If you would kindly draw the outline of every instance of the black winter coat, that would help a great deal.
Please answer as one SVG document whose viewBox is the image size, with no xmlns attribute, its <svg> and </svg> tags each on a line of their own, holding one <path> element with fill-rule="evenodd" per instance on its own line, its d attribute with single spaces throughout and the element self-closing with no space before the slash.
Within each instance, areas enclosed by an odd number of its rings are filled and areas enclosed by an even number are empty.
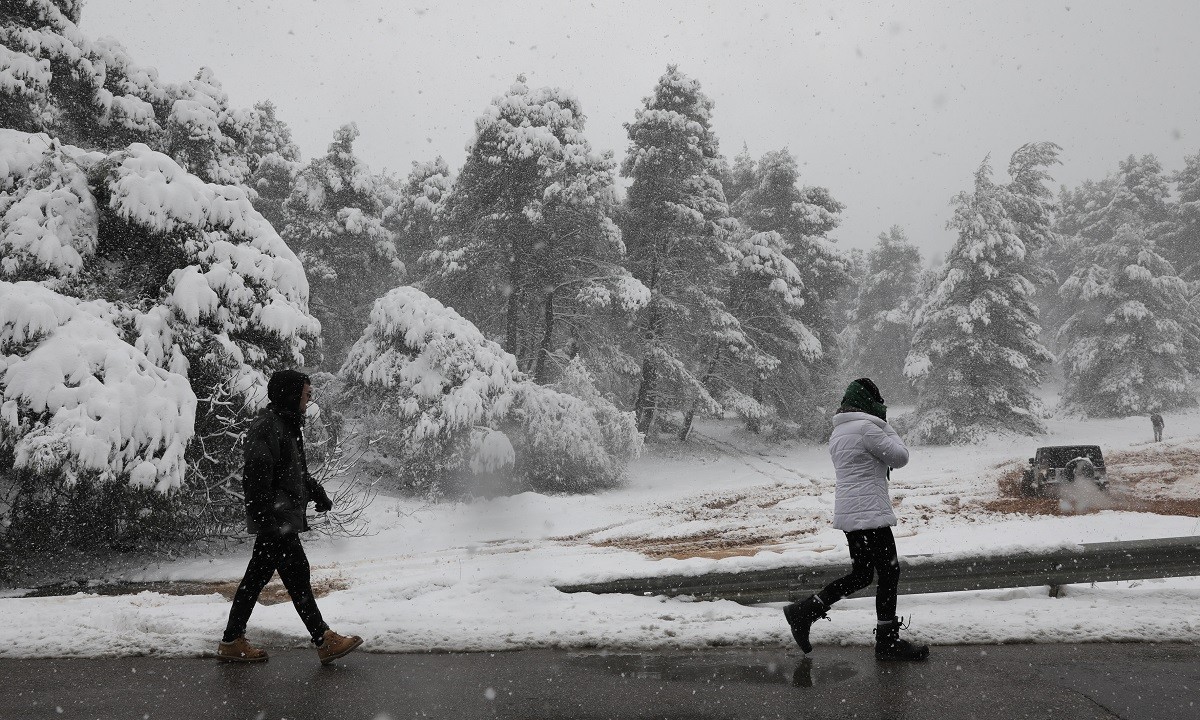
<svg viewBox="0 0 1200 720">
<path fill-rule="evenodd" d="M 247 529 L 252 534 L 284 535 L 307 531 L 306 512 L 308 503 L 315 497 L 324 497 L 324 490 L 308 473 L 302 447 L 302 440 L 298 440 L 295 432 L 281 416 L 268 406 L 255 418 L 245 436 L 243 485 L 247 517 Z"/>
</svg>

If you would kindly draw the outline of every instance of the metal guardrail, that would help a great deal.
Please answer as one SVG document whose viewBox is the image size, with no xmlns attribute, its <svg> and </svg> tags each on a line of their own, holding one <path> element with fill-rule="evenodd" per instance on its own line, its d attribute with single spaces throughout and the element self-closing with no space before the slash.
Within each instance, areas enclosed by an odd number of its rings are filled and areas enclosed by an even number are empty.
<svg viewBox="0 0 1200 720">
<path fill-rule="evenodd" d="M 916 594 L 1050 585 L 1051 595 L 1057 595 L 1058 587 L 1065 584 L 1189 576 L 1200 576 L 1200 536 L 1083 544 L 1074 549 L 1057 549 L 1052 552 L 970 557 L 944 558 L 933 554 L 901 557 L 900 594 Z M 562 592 L 625 593 L 644 595 L 693 596 L 699 599 L 728 599 L 744 604 L 790 601 L 806 597 L 849 571 L 847 566 L 826 565 L 822 566 L 791 566 L 772 569 L 620 579 L 604 582 L 557 586 Z"/>
</svg>

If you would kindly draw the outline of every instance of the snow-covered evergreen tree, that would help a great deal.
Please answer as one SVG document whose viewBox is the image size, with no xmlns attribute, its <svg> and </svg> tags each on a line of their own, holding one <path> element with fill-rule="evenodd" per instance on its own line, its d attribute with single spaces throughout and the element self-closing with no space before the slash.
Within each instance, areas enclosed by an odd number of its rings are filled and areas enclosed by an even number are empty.
<svg viewBox="0 0 1200 720">
<path fill-rule="evenodd" d="M 10 0 L 0 15 L 0 126 L 33 133 L 44 132 L 64 143 L 92 150 L 112 151 L 138 141 L 172 157 L 177 163 L 206 182 L 243 185 L 250 173 L 246 152 L 253 120 L 253 111 L 229 107 L 227 95 L 210 69 L 201 67 L 193 79 L 179 84 L 161 83 L 156 70 L 137 65 L 121 45 L 110 39 L 91 40 L 77 28 L 83 2 L 51 2 L 47 0 Z"/>
<path fill-rule="evenodd" d="M 135 141 L 154 143 L 161 135 L 174 98 L 172 88 L 159 82 L 155 69 L 136 66 L 122 47 L 110 40 L 93 41 L 77 28 L 82 3 L 44 0 L 10 0 L 0 15 L 0 126 L 33 133 L 44 132 L 66 144 L 92 149 L 111 150 Z"/>
<path fill-rule="evenodd" d="M 441 156 L 430 162 L 413 162 L 413 169 L 403 182 L 395 181 L 389 183 L 391 191 L 388 204 L 383 216 L 385 225 L 395 234 L 399 256 L 406 269 L 406 282 L 418 286 L 429 271 L 422 263 L 422 259 L 433 249 L 444 225 L 445 203 L 452 189 L 453 183 L 449 167 Z"/>
<path fill-rule="evenodd" d="M 353 145 L 359 131 L 353 123 L 339 128 L 325 156 L 314 159 L 297 176 L 295 185 L 284 206 L 283 238 L 301 259 L 311 284 L 311 305 L 323 328 L 322 367 L 338 367 L 351 346 L 361 334 L 374 300 L 400 283 L 404 269 L 398 255 L 393 234 L 383 224 L 386 193 L 382 179 L 372 174 L 366 164 L 354 155 Z"/>
<path fill-rule="evenodd" d="M 183 167 L 206 182 L 229 185 L 244 185 L 251 172 L 246 154 L 254 124 L 254 114 L 250 109 L 230 108 L 227 95 L 212 71 L 206 67 L 200 69 L 194 78 L 174 88 L 174 100 L 165 125 L 165 152 Z"/>
<path fill-rule="evenodd" d="M 749 345 L 738 319 L 729 311 L 725 299 L 735 263 L 740 259 L 733 237 L 737 222 L 730 218 L 719 177 L 723 166 L 716 136 L 711 127 L 713 102 L 701 91 L 699 83 L 670 65 L 627 128 L 631 143 L 621 171 L 633 180 L 628 192 L 625 231 L 632 273 L 650 289 L 651 297 L 641 321 L 641 375 L 634 408 L 642 431 L 651 428 L 658 413 L 665 410 L 716 412 L 722 407 L 709 390 L 708 377 L 723 352 Z"/>
<path fill-rule="evenodd" d="M 573 356 L 593 346 L 590 318 L 613 307 L 629 312 L 644 303 L 646 292 L 621 265 L 625 254 L 620 232 L 611 218 L 615 203 L 613 162 L 609 153 L 595 153 L 584 135 L 585 116 L 573 95 L 557 88 L 529 88 L 523 76 L 476 121 L 476 133 L 465 164 L 446 203 L 447 233 L 427 258 L 432 271 L 424 283 L 434 295 L 454 305 L 490 336 L 503 338 L 503 346 L 541 383 L 549 382 Z"/>
<path fill-rule="evenodd" d="M 138 66 L 114 40 L 91 41 L 78 28 L 81 2 L 14 0 L 0 14 L 0 126 L 0 193 L 0 337 L 0 466 L 16 477 L 17 496 L 5 509 L 15 528 L 59 521 L 53 514 L 86 509 L 89 515 L 113 518 L 58 537 L 65 542 L 108 543 L 143 523 L 141 510 L 181 506 L 161 499 L 193 478 L 210 481 L 197 496 L 222 495 L 238 449 L 212 402 L 217 394 L 244 417 L 265 403 L 265 372 L 302 362 L 320 327 L 307 311 L 308 286 L 300 262 L 256 211 L 243 187 L 207 183 L 164 153 L 177 141 L 181 158 L 222 182 L 242 182 L 243 139 L 232 134 L 246 113 L 229 109 L 210 74 L 180 86 L 161 83 L 154 69 Z"/>
<path fill-rule="evenodd" d="M 518 369 L 516 360 L 459 314 L 413 287 L 395 288 L 375 303 L 367 330 L 351 350 L 340 373 L 362 405 L 379 409 L 364 419 L 380 438 L 378 445 L 400 460 L 400 485 L 415 492 L 462 495 L 492 481 L 506 490 L 577 491 L 612 485 L 623 478 L 626 463 L 638 455 L 641 440 L 630 413 L 621 413 L 597 393 L 581 363 L 570 364 L 558 389 L 535 384 Z"/>
<path fill-rule="evenodd" d="M 916 382 L 919 404 L 908 435 L 916 441 L 936 444 L 970 442 L 991 431 L 1011 431 L 1030 435 L 1041 431 L 1041 406 L 1034 393 L 1042 378 L 1043 368 L 1052 358 L 1039 340 L 1038 312 L 1032 301 L 1036 286 L 1028 279 L 1031 256 L 1020 235 L 1021 227 L 1007 212 L 1013 201 L 1005 187 L 994 184 L 986 159 L 976 173 L 974 192 L 958 194 L 952 227 L 958 231 L 958 238 L 945 261 L 938 286 L 915 313 L 912 347 L 906 360 L 905 373 Z"/>
<path fill-rule="evenodd" d="M 221 449 L 191 447 L 198 397 L 202 406 L 217 384 L 254 409 L 265 401 L 266 372 L 281 366 L 302 364 L 305 349 L 320 329 L 307 310 L 307 283 L 298 260 L 257 212 L 242 189 L 204 183 L 164 155 L 138 143 L 109 154 L 83 151 L 43 135 L 0 129 L 0 164 L 7 172 L 0 184 L 0 291 L 5 297 L 0 310 L 0 451 L 20 470 L 32 472 L 22 490 L 26 503 L 54 496 L 60 483 L 125 484 L 168 492 L 185 484 L 185 459 L 201 471 L 221 455 Z"/>
<path fill-rule="evenodd" d="M 837 224 L 842 205 L 831 198 L 824 188 L 800 187 L 797 162 L 787 149 L 766 153 L 754 167 L 754 183 L 742 193 L 732 210 L 750 233 L 741 246 L 737 275 L 730 288 L 730 307 L 749 340 L 749 349 L 739 353 L 741 379 L 726 392 L 726 404 L 741 409 L 755 429 L 761 419 L 771 414 L 789 425 L 825 414 L 818 409 L 828 404 L 837 363 L 837 335 L 842 329 L 835 319 L 832 306 L 847 284 L 847 258 L 825 237 Z M 820 434 L 826 431 L 822 423 L 807 423 L 806 429 Z"/>
<path fill-rule="evenodd" d="M 1111 239 L 1086 245 L 1075 272 L 1063 283 L 1060 292 L 1075 310 L 1059 330 L 1065 379 L 1063 405 L 1090 416 L 1117 417 L 1163 411 L 1196 405 L 1194 384 L 1200 356 L 1200 316 L 1189 298 L 1187 285 L 1161 255 L 1137 218 L 1128 212 L 1128 222 L 1118 226 Z"/>
<path fill-rule="evenodd" d="M 1185 158 L 1185 166 L 1172 177 L 1176 185 L 1175 201 L 1172 206 L 1172 223 L 1161 244 L 1164 253 L 1177 269 L 1181 277 L 1190 282 L 1200 281 L 1200 153 Z"/>
<path fill-rule="evenodd" d="M 868 253 L 865 277 L 859 286 L 854 322 L 851 327 L 853 351 L 847 363 L 847 373 L 852 377 L 871 377 L 892 402 L 905 402 L 915 398 L 915 393 L 910 380 L 904 373 L 904 364 L 912 343 L 912 322 L 917 306 L 923 298 L 918 292 L 922 263 L 920 251 L 908 238 L 901 227 L 893 225 L 888 232 L 880 233 L 875 247 Z"/>
<path fill-rule="evenodd" d="M 253 198 L 254 207 L 280 232 L 285 228 L 283 205 L 292 192 L 296 177 L 303 168 L 299 148 L 292 140 L 290 127 L 277 117 L 275 105 L 268 100 L 255 105 L 246 153 L 248 166 L 251 174 L 247 183 L 254 193 Z"/>
<path fill-rule="evenodd" d="M 731 206 L 748 190 L 757 185 L 757 166 L 749 151 L 748 145 L 744 143 L 742 149 L 734 159 L 732 166 L 722 173 L 722 185 L 727 201 Z"/>
</svg>

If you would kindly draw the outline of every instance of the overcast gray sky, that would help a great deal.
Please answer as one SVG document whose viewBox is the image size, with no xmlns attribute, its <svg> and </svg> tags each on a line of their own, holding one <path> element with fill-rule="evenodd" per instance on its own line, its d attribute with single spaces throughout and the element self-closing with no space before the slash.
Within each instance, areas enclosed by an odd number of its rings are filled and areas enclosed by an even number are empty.
<svg viewBox="0 0 1200 720">
<path fill-rule="evenodd" d="M 87 0 L 80 26 L 90 36 L 112 35 L 124 44 L 138 63 L 158 68 L 163 81 L 186 81 L 201 66 L 211 66 L 238 107 L 269 98 L 292 128 L 306 160 L 323 152 L 337 126 L 355 120 L 362 132 L 357 151 L 374 168 L 408 173 L 411 162 L 443 155 L 455 170 L 460 167 L 478 115 L 523 72 L 532 85 L 565 86 L 578 96 L 588 117 L 587 132 L 594 147 L 625 155 L 624 127 L 670 62 L 697 79 L 716 104 L 713 125 L 730 159 L 747 143 L 753 156 L 786 146 L 800 160 L 803 183 L 826 186 L 848 207 L 835 237 L 846 247 L 869 247 L 880 232 L 896 223 L 929 252 L 945 251 L 954 237 L 945 227 L 951 195 L 970 186 L 973 171 L 988 153 L 1000 178 L 1012 151 L 1026 141 L 1051 140 L 1065 148 L 1055 178 L 1068 185 L 1107 174 L 1128 154 L 1155 153 L 1169 171 L 1200 150 L 1199 2 L 1020 1 L 768 2 L 557 1 L 227 0 Z"/>
</svg>

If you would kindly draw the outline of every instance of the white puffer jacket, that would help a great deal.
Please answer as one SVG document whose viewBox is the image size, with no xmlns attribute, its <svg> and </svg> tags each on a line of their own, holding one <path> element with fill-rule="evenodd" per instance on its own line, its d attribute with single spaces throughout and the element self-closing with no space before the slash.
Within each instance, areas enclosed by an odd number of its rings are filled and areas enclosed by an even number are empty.
<svg viewBox="0 0 1200 720">
<path fill-rule="evenodd" d="M 897 434 L 886 421 L 864 412 L 842 412 L 834 416 L 829 448 L 836 474 L 834 528 L 847 532 L 893 526 L 897 523 L 889 495 L 887 475 L 889 468 L 903 468 L 909 460 L 909 452 Z"/>
</svg>

